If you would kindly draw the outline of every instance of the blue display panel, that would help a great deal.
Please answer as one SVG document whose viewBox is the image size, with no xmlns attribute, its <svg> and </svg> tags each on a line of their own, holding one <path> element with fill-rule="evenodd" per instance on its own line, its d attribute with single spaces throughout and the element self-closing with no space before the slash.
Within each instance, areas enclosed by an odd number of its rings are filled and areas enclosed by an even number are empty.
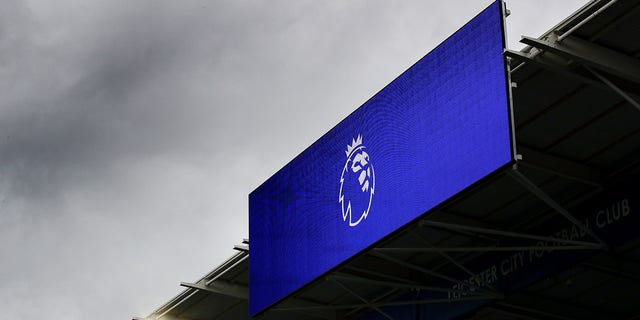
<svg viewBox="0 0 640 320">
<path fill-rule="evenodd" d="M 435 207 L 481 179 L 512 162 L 513 158 L 509 96 L 504 54 L 504 35 L 500 2 L 496 2 L 481 13 L 397 78 L 270 178 L 249 195 L 250 260 L 250 314 L 254 315 L 329 271 L 399 228 L 424 215 Z"/>
</svg>

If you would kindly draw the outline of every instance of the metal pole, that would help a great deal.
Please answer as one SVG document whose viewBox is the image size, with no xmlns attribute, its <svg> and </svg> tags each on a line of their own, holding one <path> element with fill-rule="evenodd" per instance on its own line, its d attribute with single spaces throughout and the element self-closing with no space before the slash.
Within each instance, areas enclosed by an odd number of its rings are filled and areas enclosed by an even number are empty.
<svg viewBox="0 0 640 320">
<path fill-rule="evenodd" d="M 380 286 L 385 286 L 394 288 L 417 289 L 432 291 L 441 292 L 447 292 L 466 293 L 468 291 L 451 289 L 439 287 L 427 286 L 416 284 L 402 284 L 393 282 L 385 281 L 373 280 L 355 276 L 347 275 L 343 275 L 338 274 L 334 275 L 330 275 L 329 277 L 335 279 L 340 279 L 368 284 Z"/>
<path fill-rule="evenodd" d="M 601 243 L 603 248 L 608 248 L 605 242 L 596 235 L 593 231 L 588 228 L 574 217 L 563 207 L 555 201 L 547 194 L 525 176 L 517 170 L 517 165 L 514 165 L 513 169 L 506 172 L 523 186 L 540 199 L 563 216 L 581 229 L 587 233 L 594 239 Z"/>
<path fill-rule="evenodd" d="M 511 237 L 534 240 L 537 240 L 549 242 L 555 242 L 581 246 L 590 246 L 596 248 L 602 248 L 602 244 L 582 241 L 570 240 L 533 235 L 521 233 L 506 231 L 491 229 L 486 228 L 452 224 L 427 220 L 422 220 L 420 225 L 450 229 L 457 229 L 481 233 L 491 234 Z"/>
<path fill-rule="evenodd" d="M 516 251 L 521 251 L 538 250 L 542 248 L 550 250 L 596 250 L 601 249 L 590 246 L 546 246 L 542 247 L 538 246 L 511 246 L 509 247 L 454 247 L 432 248 L 422 248 L 418 247 L 414 248 L 374 248 L 373 250 L 380 252 L 413 252 L 428 253 L 441 251 L 448 252 L 493 252 Z"/>
<path fill-rule="evenodd" d="M 435 277 L 450 281 L 460 285 L 464 288 L 465 286 L 483 292 L 496 293 L 491 291 L 484 288 L 467 283 L 461 281 L 433 271 L 412 264 L 395 258 L 388 255 L 374 250 L 370 255 L 376 256 L 381 258 L 395 263 L 421 272 L 429 275 Z"/>
<path fill-rule="evenodd" d="M 604 6 L 596 11 L 588 17 L 584 19 L 573 27 L 558 37 L 558 41 L 562 41 L 565 38 L 571 34 L 580 27 L 597 16 L 602 12 L 612 5 L 618 1 L 616 0 L 612 0 Z"/>
<path fill-rule="evenodd" d="M 386 313 L 379 308 L 369 303 L 366 299 L 362 297 L 352 290 L 350 289 L 345 285 L 341 283 L 341 282 L 334 279 L 334 282 L 344 289 L 346 291 L 360 300 L 388 319 L 391 320 L 395 320 L 391 316 Z"/>
<path fill-rule="evenodd" d="M 625 92 L 605 77 L 598 72 L 594 70 L 588 66 L 584 65 L 584 68 L 591 72 L 593 74 L 604 83 L 612 89 L 640 111 L 640 103 L 639 103 Z"/>
</svg>

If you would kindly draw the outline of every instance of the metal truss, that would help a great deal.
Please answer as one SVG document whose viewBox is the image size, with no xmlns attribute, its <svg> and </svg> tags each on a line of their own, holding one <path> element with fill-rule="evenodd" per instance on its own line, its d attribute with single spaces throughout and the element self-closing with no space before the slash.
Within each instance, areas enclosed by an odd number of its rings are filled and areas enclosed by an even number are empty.
<svg viewBox="0 0 640 320">
<path fill-rule="evenodd" d="M 286 306 L 277 306 L 270 310 L 275 312 L 298 311 L 332 310 L 336 312 L 340 310 L 351 310 L 346 314 L 352 314 L 364 308 L 372 309 L 387 319 L 394 319 L 380 308 L 390 306 L 398 306 L 443 303 L 453 303 L 463 301 L 497 299 L 503 299 L 503 295 L 494 291 L 489 287 L 479 287 L 408 262 L 383 254 L 373 252 L 371 255 L 383 259 L 436 278 L 443 279 L 470 289 L 471 290 L 448 288 L 424 285 L 419 283 L 387 275 L 381 275 L 386 278 L 390 277 L 394 280 L 383 280 L 364 277 L 343 272 L 338 272 L 326 277 L 326 281 L 333 283 L 343 289 L 346 293 L 360 301 L 360 303 L 352 303 L 308 304 L 290 304 Z M 396 293 L 428 291 L 447 293 L 457 293 L 461 296 L 453 300 L 449 298 L 417 299 L 388 301 L 390 296 Z M 364 297 L 347 283 L 358 284 L 381 288 L 389 288 L 380 295 L 372 298 Z M 345 269 L 378 275 L 375 271 L 351 267 Z"/>
<path fill-rule="evenodd" d="M 585 24 L 603 12 L 612 5 L 618 1 L 619 0 L 611 0 L 605 5 L 600 8 L 587 17 L 583 19 L 578 23 L 575 25 L 570 29 L 563 33 L 559 38 L 560 41 L 572 34 L 572 33 Z"/>
<path fill-rule="evenodd" d="M 633 273 L 628 272 L 618 269 L 620 268 L 615 268 L 608 266 L 598 264 L 589 262 L 585 262 L 580 264 L 580 266 L 586 269 L 597 271 L 606 274 L 613 276 L 617 278 L 620 278 L 640 284 L 640 275 Z"/>
<path fill-rule="evenodd" d="M 459 285 L 463 288 L 470 288 L 470 290 L 462 290 L 462 293 L 468 294 L 471 293 L 476 293 L 480 294 L 484 293 L 488 294 L 482 297 L 486 298 L 501 295 L 501 294 L 494 291 L 487 287 L 482 287 L 445 275 L 441 273 L 403 260 L 377 250 L 382 248 L 376 248 L 369 254 L 371 255 L 407 268 L 422 273 L 431 277 L 451 282 L 451 283 Z M 448 289 L 449 292 L 456 293 L 461 290 Z"/>
<path fill-rule="evenodd" d="M 329 278 L 335 281 L 342 280 L 353 282 L 357 282 L 370 285 L 383 287 L 398 288 L 414 290 L 422 290 L 440 292 L 446 292 L 467 293 L 463 290 L 456 290 L 448 288 L 439 287 L 431 286 L 427 286 L 416 283 L 400 283 L 389 281 L 374 280 L 372 279 L 357 276 L 341 273 L 337 273 L 337 274 L 329 276 Z"/>
<path fill-rule="evenodd" d="M 628 94 L 603 75 L 588 66 L 584 66 L 587 70 L 593 74 L 604 83 L 621 96 L 640 111 L 640 103 L 639 103 Z"/>
<path fill-rule="evenodd" d="M 199 283 L 195 283 L 181 282 L 180 285 L 184 287 L 196 289 L 210 292 L 218 294 L 248 300 L 248 288 L 245 286 L 232 283 L 228 281 L 222 280 L 218 280 L 214 282 L 209 284 Z"/>
<path fill-rule="evenodd" d="M 230 258 L 217 268 L 206 275 L 195 284 L 184 283 L 184 285 L 187 289 L 161 307 L 153 312 L 153 314 L 157 319 L 162 318 L 166 318 L 170 312 L 180 305 L 182 302 L 186 301 L 195 295 L 199 291 L 203 289 L 195 286 L 201 286 L 206 287 L 214 281 L 220 278 L 225 273 L 241 263 L 247 259 L 248 259 L 248 252 L 240 252 L 231 258 Z M 214 287 L 212 290 L 221 289 L 218 287 Z"/>
<path fill-rule="evenodd" d="M 523 36 L 520 42 L 545 51 L 552 52 L 569 60 L 577 62 L 634 82 L 640 85 L 640 63 L 637 59 L 613 50 L 603 47 L 591 42 L 583 40 L 574 36 L 568 36 L 561 40 L 557 37 L 555 41 L 535 39 L 531 37 Z"/>
<path fill-rule="evenodd" d="M 419 222 L 419 227 L 433 228 L 471 235 L 485 235 L 511 238 L 523 241 L 529 240 L 538 242 L 533 245 L 500 246 L 496 245 L 443 247 L 432 244 L 419 233 L 410 231 L 421 240 L 422 246 L 410 247 L 403 247 L 383 246 L 372 249 L 368 254 L 396 264 L 400 266 L 460 285 L 470 290 L 454 290 L 442 288 L 450 292 L 463 291 L 464 295 L 473 294 L 473 296 L 465 296 L 464 299 L 498 299 L 503 296 L 490 286 L 479 286 L 450 277 L 441 273 L 393 256 L 392 253 L 412 253 L 421 254 L 432 253 L 440 255 L 450 263 L 471 276 L 476 275 L 448 253 L 472 253 L 539 250 L 539 242 L 545 242 L 545 249 L 556 251 L 581 250 L 604 250 L 608 247 L 593 231 L 589 229 L 527 177 L 515 166 L 505 173 L 515 180 L 529 192 L 591 237 L 596 242 L 565 239 L 506 230 L 502 230 L 485 227 L 436 221 L 425 219 Z M 600 188 L 601 174 L 586 166 L 563 159 L 553 159 L 555 163 L 563 164 L 552 172 L 559 171 L 559 175 L 590 185 Z M 542 162 L 550 157 L 539 152 L 536 159 Z M 386 282 L 382 283 L 366 280 L 371 284 L 389 284 Z M 410 288 L 412 284 L 404 284 L 397 287 Z M 425 303 L 436 303 L 438 299 L 422 302 Z M 569 168 L 568 173 L 562 169 Z M 417 304 L 414 300 L 411 304 Z"/>
<path fill-rule="evenodd" d="M 517 163 L 523 165 L 550 173 L 554 175 L 570 179 L 574 181 L 593 186 L 601 189 L 604 176 L 598 169 L 567 159 L 541 152 L 518 144 L 518 151 L 524 158 Z"/>
<path fill-rule="evenodd" d="M 386 318 L 390 320 L 394 320 L 394 318 L 380 309 L 379 307 L 369 302 L 364 298 L 351 289 L 347 286 L 341 282 L 334 278 L 333 281 L 347 292 L 361 301 L 365 304 L 367 305 L 367 307 L 371 308 Z"/>
<path fill-rule="evenodd" d="M 336 304 L 316 306 L 303 306 L 281 307 L 277 307 L 269 311 L 288 311 L 311 310 L 331 309 L 332 310 L 367 308 L 374 308 L 390 306 L 398 306 L 417 305 L 439 303 L 451 303 L 469 301 L 473 301 L 493 299 L 502 299 L 505 297 L 501 295 L 478 295 L 476 296 L 469 296 L 458 298 L 452 300 L 448 298 L 434 299 L 409 300 L 399 301 L 373 302 L 366 302 L 354 304 Z"/>
<path fill-rule="evenodd" d="M 572 223 L 588 234 L 594 239 L 600 243 L 600 249 L 606 249 L 607 247 L 606 243 L 590 229 L 588 228 L 571 214 L 562 206 L 530 180 L 518 170 L 518 166 L 514 165 L 512 169 L 507 171 L 507 174 L 511 176 L 516 181 L 539 199 L 564 217 Z"/>
<path fill-rule="evenodd" d="M 535 240 L 556 243 L 561 243 L 567 245 L 572 245 L 581 249 L 601 249 L 603 245 L 596 243 L 556 238 L 528 234 L 524 233 L 501 230 L 470 226 L 445 223 L 427 220 L 420 221 L 420 226 L 428 226 L 446 229 L 463 230 L 479 233 L 510 237 L 531 240 Z M 501 250 L 502 247 L 491 246 L 487 247 L 471 247 L 481 249 L 476 251 L 504 251 L 521 250 L 523 249 Z M 459 252 L 462 250 L 450 250 L 453 252 Z M 439 250 L 446 251 L 441 248 L 435 248 Z M 560 248 L 563 246 L 557 246 L 554 248 Z"/>
<path fill-rule="evenodd" d="M 444 251 L 440 250 L 428 240 L 424 237 L 415 231 L 411 233 L 416 237 L 422 242 L 424 246 L 436 249 L 435 252 L 437 253 L 459 269 L 471 277 L 475 276 L 475 274 L 451 256 Z M 498 292 L 495 288 L 488 284 L 485 285 L 489 290 L 493 292 Z"/>
<path fill-rule="evenodd" d="M 535 195 L 561 214 L 570 221 L 597 240 L 599 242 L 593 242 L 565 239 L 518 232 L 442 222 L 425 219 L 419 222 L 419 226 L 456 231 L 464 231 L 476 234 L 492 235 L 519 239 L 540 241 L 554 244 L 545 247 L 554 250 L 601 250 L 606 248 L 606 244 L 589 229 L 574 217 L 566 210 L 519 172 L 515 172 L 515 177 L 530 191 L 535 192 Z M 472 275 L 474 274 L 446 253 L 449 252 L 494 252 L 513 251 L 532 250 L 539 249 L 538 245 L 524 246 L 499 246 L 493 245 L 489 246 L 455 247 L 437 247 L 425 242 L 426 246 L 414 247 L 382 247 L 374 248 L 371 254 L 401 264 L 408 264 L 404 261 L 400 261 L 385 254 L 389 252 L 437 253 L 468 274 Z M 443 279 L 455 282 L 458 280 L 447 277 L 429 270 L 417 269 Z M 419 267 L 413 266 L 414 269 Z"/>
<path fill-rule="evenodd" d="M 566 316 L 555 314 L 550 312 L 523 306 L 502 302 L 498 302 L 486 308 L 506 315 L 515 316 L 519 318 L 523 317 L 527 319 L 545 319 L 568 320 L 572 320 L 575 318 L 564 317 Z"/>
<path fill-rule="evenodd" d="M 636 85 L 640 84 L 640 62 L 636 58 L 576 37 L 571 35 L 571 30 L 560 35 L 552 33 L 544 40 L 523 36 L 521 42 L 533 47 L 530 53 L 526 53 L 509 50 L 505 51 L 505 55 L 513 59 L 538 65 L 548 70 L 559 73 L 582 82 L 605 88 L 617 94 L 640 111 L 640 104 L 637 99 L 637 95 L 626 91 L 613 80 L 607 77 L 605 73 L 630 82 Z M 596 79 L 590 77 L 586 74 L 578 72 L 569 66 L 576 63 L 582 67 L 590 74 Z"/>
</svg>

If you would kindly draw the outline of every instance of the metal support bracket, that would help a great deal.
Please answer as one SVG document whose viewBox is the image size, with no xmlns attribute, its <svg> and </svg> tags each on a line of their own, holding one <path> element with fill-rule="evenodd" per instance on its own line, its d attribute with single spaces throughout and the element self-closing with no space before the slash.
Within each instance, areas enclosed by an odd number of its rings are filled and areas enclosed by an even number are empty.
<svg viewBox="0 0 640 320">
<path fill-rule="evenodd" d="M 523 36 L 522 42 L 534 48 L 531 54 L 509 50 L 505 50 L 505 55 L 510 58 L 528 63 L 533 63 L 553 72 L 559 73 L 582 82 L 610 90 L 619 95 L 635 107 L 640 110 L 640 103 L 633 97 L 638 95 L 627 92 L 595 69 L 606 72 L 640 85 L 640 61 L 635 58 L 572 36 L 567 36 L 561 43 L 559 39 L 553 41 L 543 40 Z M 570 62 L 577 62 L 597 78 L 597 80 L 570 68 Z M 541 52 L 549 53 L 544 55 L 538 54 Z"/>
<path fill-rule="evenodd" d="M 568 64 L 568 60 L 552 53 L 542 55 L 540 54 L 531 54 L 510 50 L 506 50 L 505 53 L 506 56 L 518 61 L 522 61 L 523 63 L 514 68 L 512 72 L 514 72 L 526 63 L 536 65 L 546 70 L 556 73 L 573 80 L 600 88 L 611 92 L 616 93 L 613 89 L 600 81 L 571 69 Z"/>
<path fill-rule="evenodd" d="M 468 275 L 474 278 L 475 274 L 467 268 L 462 264 L 445 252 L 440 250 L 436 250 L 436 252 Z M 434 244 L 418 233 L 412 230 L 412 234 L 418 238 L 421 242 L 430 248 L 436 248 Z M 490 290 L 497 291 L 493 286 L 487 285 Z"/>
<path fill-rule="evenodd" d="M 542 152 L 521 145 L 517 148 L 523 155 L 523 159 L 518 163 L 526 166 L 551 173 L 555 175 L 564 177 L 582 183 L 600 188 L 601 188 L 604 175 L 597 169 L 566 159 Z"/>
<path fill-rule="evenodd" d="M 234 284 L 227 281 L 219 280 L 211 284 L 207 285 L 200 283 L 195 283 L 181 282 L 180 285 L 184 287 L 190 288 L 197 289 L 210 292 L 223 295 L 246 300 L 248 299 L 248 288 L 245 286 Z"/>
<path fill-rule="evenodd" d="M 604 83 L 623 98 L 640 111 L 640 103 L 639 103 L 628 94 L 617 86 L 603 75 L 595 70 L 594 70 L 588 66 L 584 65 L 585 69 L 586 69 L 593 74 Z"/>
<path fill-rule="evenodd" d="M 621 53 L 578 38 L 573 36 L 569 36 L 563 39 L 562 42 L 551 42 L 530 37 L 523 36 L 521 42 L 536 48 L 551 52 L 576 62 L 596 68 L 636 83 L 640 85 L 640 61 L 634 58 Z"/>
<path fill-rule="evenodd" d="M 595 240 L 600 243 L 602 249 L 608 249 L 607 244 L 590 229 L 572 215 L 562 206 L 541 189 L 533 182 L 530 180 L 519 171 L 517 165 L 514 165 L 512 170 L 507 170 L 507 174 L 538 198 L 575 225 L 588 234 Z"/>
<path fill-rule="evenodd" d="M 597 243 L 573 240 L 564 239 L 541 236 L 509 231 L 491 229 L 487 228 L 468 226 L 451 224 L 447 223 L 427 220 L 420 221 L 420 226 L 425 226 L 436 227 L 446 229 L 457 229 L 475 232 L 523 239 L 531 240 L 535 240 L 547 242 L 562 243 L 566 245 L 570 245 L 586 249 L 602 249 L 602 243 Z M 502 250 L 503 247 L 488 247 L 486 248 L 479 248 L 487 251 L 512 251 L 510 250 Z M 494 248 L 498 250 L 485 250 L 485 249 Z M 461 251 L 459 250 L 450 250 L 453 251 Z M 441 250 L 445 248 L 437 248 Z"/>
<path fill-rule="evenodd" d="M 459 285 L 463 288 L 467 287 L 474 291 L 478 293 L 484 293 L 493 296 L 500 295 L 500 293 L 494 291 L 487 287 L 482 287 L 453 278 L 431 270 L 425 268 L 420 266 L 415 265 L 405 261 L 398 259 L 374 249 L 370 254 L 377 257 L 397 264 L 414 270 L 428 275 L 433 277 L 441 279 L 446 280 Z"/>
<path fill-rule="evenodd" d="M 341 282 L 335 279 L 332 279 L 335 283 L 353 296 L 360 300 L 365 304 L 386 318 L 390 320 L 394 320 L 395 319 L 383 311 L 378 307 L 371 303 Z"/>
<path fill-rule="evenodd" d="M 468 293 L 467 291 L 447 288 L 419 285 L 421 284 L 407 284 L 399 283 L 388 281 L 374 280 L 366 278 L 351 275 L 341 274 L 336 274 L 334 275 L 330 275 L 329 277 L 335 280 L 340 280 L 356 282 L 375 286 L 396 288 L 403 289 L 415 289 L 422 290 L 439 292 L 443 292 Z"/>
</svg>

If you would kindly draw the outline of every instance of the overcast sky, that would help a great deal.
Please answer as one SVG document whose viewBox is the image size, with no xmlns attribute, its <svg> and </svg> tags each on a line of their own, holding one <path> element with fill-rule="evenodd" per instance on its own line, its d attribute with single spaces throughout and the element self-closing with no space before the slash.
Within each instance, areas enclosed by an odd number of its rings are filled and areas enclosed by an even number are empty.
<svg viewBox="0 0 640 320">
<path fill-rule="evenodd" d="M 429 0 L 285 1 L 218 1 L 188 0 L 174 1 L 0 0 L 0 311 L 5 319 L 126 319 L 146 315 L 181 291 L 180 281 L 194 281 L 234 253 L 232 247 L 248 237 L 247 196 L 258 185 L 491 2 L 487 0 L 433 1 Z M 507 3 L 513 14 L 507 19 L 510 47 L 520 49 L 517 41 L 522 34 L 538 36 L 587 2 L 583 0 L 512 0 Z"/>
</svg>

